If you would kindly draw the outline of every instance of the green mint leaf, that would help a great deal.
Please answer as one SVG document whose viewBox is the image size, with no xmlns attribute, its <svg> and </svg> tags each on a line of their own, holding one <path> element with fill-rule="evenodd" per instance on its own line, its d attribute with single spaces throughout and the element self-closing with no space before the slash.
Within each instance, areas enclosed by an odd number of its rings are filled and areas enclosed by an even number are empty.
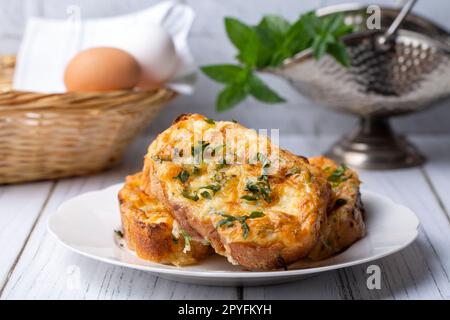
<svg viewBox="0 0 450 320">
<path fill-rule="evenodd" d="M 313 41 L 312 46 L 313 53 L 314 57 L 316 60 L 320 60 L 325 54 L 327 50 L 328 43 L 325 40 L 324 42 L 324 37 L 320 36 L 316 36 Z"/>
<path fill-rule="evenodd" d="M 285 52 L 283 45 L 284 45 L 285 37 L 290 28 L 290 23 L 283 18 L 275 15 L 266 15 L 260 22 L 256 28 L 257 35 L 259 36 L 261 46 L 258 55 L 257 68 L 263 68 L 269 65 L 273 65 L 273 61 L 283 61 L 279 57 L 281 52 Z M 290 55 L 288 54 L 282 55 L 287 57 Z"/>
<path fill-rule="evenodd" d="M 222 226 L 232 226 L 234 221 L 236 220 L 225 219 L 223 219 L 219 221 L 216 226 L 218 228 Z"/>
<path fill-rule="evenodd" d="M 340 13 L 336 14 L 334 14 L 324 19 L 323 20 L 324 29 L 333 34 L 338 30 L 340 29 L 342 25 L 345 25 L 344 19 L 344 15 Z"/>
<path fill-rule="evenodd" d="M 227 84 L 234 83 L 239 75 L 243 70 L 243 68 L 239 66 L 235 65 L 227 64 L 222 64 L 220 65 L 214 65 L 204 66 L 200 68 L 202 72 L 210 78 L 218 82 Z"/>
<path fill-rule="evenodd" d="M 243 190 L 248 191 L 249 191 L 254 194 L 255 194 L 259 193 L 259 189 L 258 185 L 257 185 L 253 182 L 252 181 L 248 181 L 246 184 L 245 189 Z"/>
<path fill-rule="evenodd" d="M 263 68 L 268 65 L 269 65 L 273 55 L 277 50 L 282 40 L 281 38 L 266 27 L 257 25 L 255 28 L 256 37 L 259 38 L 257 42 L 258 46 L 256 52 L 256 68 Z"/>
<path fill-rule="evenodd" d="M 345 171 L 346 173 L 347 168 L 345 164 L 342 164 L 332 172 L 332 173 L 328 178 L 327 180 L 332 183 L 332 186 L 335 186 L 341 183 L 346 181 L 352 177 L 352 175 L 345 176 Z"/>
<path fill-rule="evenodd" d="M 298 20 L 290 27 L 286 34 L 281 51 L 284 51 L 289 54 L 289 57 L 293 52 L 294 54 L 295 49 L 294 49 L 297 45 L 299 41 L 301 41 L 307 37 L 311 38 L 306 35 L 305 30 L 304 24 L 302 20 Z"/>
<path fill-rule="evenodd" d="M 276 15 L 265 15 L 259 24 L 259 26 L 266 28 L 269 30 L 278 37 L 280 38 L 284 36 L 288 31 L 290 27 L 290 23 L 288 21 L 281 17 Z"/>
<path fill-rule="evenodd" d="M 328 179 L 331 180 L 331 179 L 340 178 L 345 172 L 347 168 L 345 164 L 342 164 L 336 168 L 332 173 Z"/>
<path fill-rule="evenodd" d="M 267 178 L 267 176 L 262 176 L 260 177 L 259 177 L 257 182 L 247 181 L 246 185 L 244 190 L 252 193 L 252 195 L 258 199 L 261 197 L 268 203 L 272 202 L 271 195 L 271 190 L 269 182 Z"/>
<path fill-rule="evenodd" d="M 229 17 L 225 18 L 225 27 L 229 39 L 238 50 L 236 58 L 243 66 L 228 64 L 205 66 L 200 69 L 210 78 L 218 82 L 226 84 L 225 88 L 218 95 L 216 105 L 217 111 L 225 111 L 238 104 L 250 94 L 258 100 L 268 103 L 278 103 L 286 101 L 281 97 L 256 76 L 252 72 L 271 66 L 276 68 L 287 59 L 306 49 L 311 48 L 316 59 L 320 59 L 327 53 L 334 57 L 338 62 L 345 66 L 350 66 L 350 59 L 343 43 L 339 42 L 341 37 L 353 31 L 352 27 L 345 24 L 345 20 L 342 14 L 330 15 L 324 18 L 319 17 L 313 12 L 307 12 L 292 24 L 281 17 L 274 15 L 267 15 L 255 26 L 248 25 L 234 18 Z"/>
<path fill-rule="evenodd" d="M 335 41 L 334 37 L 330 34 L 328 33 L 324 33 L 326 34 L 317 35 L 314 39 L 312 46 L 312 48 L 315 59 L 319 60 L 320 59 L 324 56 L 327 51 L 328 47 L 329 44 L 334 42 Z"/>
<path fill-rule="evenodd" d="M 218 185 L 210 184 L 212 185 L 208 185 L 198 188 L 201 189 L 207 189 L 213 191 L 214 195 L 215 194 L 222 188 L 220 187 L 222 186 Z"/>
<path fill-rule="evenodd" d="M 271 192 L 270 188 L 266 187 L 262 187 L 260 190 L 260 192 L 263 198 L 267 203 L 271 203 L 272 199 L 270 195 Z"/>
<path fill-rule="evenodd" d="M 338 39 L 348 34 L 353 32 L 354 30 L 354 29 L 352 25 L 348 25 L 344 23 L 335 31 L 333 33 L 335 37 L 336 38 Z"/>
<path fill-rule="evenodd" d="M 190 194 L 187 190 L 183 190 L 182 195 L 184 197 L 190 200 L 194 201 L 198 201 L 199 199 L 198 195 L 196 194 Z"/>
<path fill-rule="evenodd" d="M 247 201 L 256 201 L 258 200 L 258 196 L 254 195 L 245 195 L 240 197 L 242 198 L 240 199 L 243 199 Z"/>
<path fill-rule="evenodd" d="M 236 220 L 236 217 L 234 216 L 222 213 L 217 213 L 220 215 L 225 218 L 230 219 L 228 220 L 232 221 Z"/>
<path fill-rule="evenodd" d="M 291 51 L 285 48 L 281 48 L 273 54 L 271 60 L 269 64 L 271 66 L 276 67 L 283 63 L 286 59 L 291 57 L 292 56 Z"/>
<path fill-rule="evenodd" d="M 237 56 L 238 60 L 250 67 L 256 67 L 258 63 L 259 58 L 259 54 L 264 54 L 264 51 L 260 49 L 262 44 L 260 32 L 258 32 L 256 28 L 251 28 L 252 31 L 248 38 L 246 45 L 242 48 Z"/>
<path fill-rule="evenodd" d="M 219 215 L 223 217 L 225 219 L 220 220 L 217 224 L 216 226 L 217 228 L 222 226 L 226 226 L 229 227 L 233 226 L 234 221 L 238 220 L 237 219 L 236 217 L 226 214 L 222 213 L 216 213 Z"/>
<path fill-rule="evenodd" d="M 246 239 L 248 237 L 249 233 L 250 230 L 248 225 L 245 220 L 241 220 L 241 225 L 243 232 L 243 238 Z"/>
<path fill-rule="evenodd" d="M 313 39 L 316 34 L 315 28 L 311 26 L 311 23 L 307 21 L 312 19 L 308 14 L 304 15 L 290 27 L 285 36 L 283 43 L 281 47 L 274 55 L 271 62 L 271 66 L 277 66 L 283 62 L 287 58 L 292 57 L 299 52 L 304 50 L 310 47 L 312 43 Z"/>
<path fill-rule="evenodd" d="M 225 27 L 228 37 L 230 40 L 238 50 L 243 51 L 247 45 L 250 38 L 254 33 L 253 29 L 249 26 L 242 22 L 237 19 L 229 17 L 225 17 Z"/>
<path fill-rule="evenodd" d="M 260 152 L 258 152 L 256 156 L 257 160 L 258 161 L 262 163 L 263 168 L 269 167 L 270 165 L 270 161 L 266 156 L 266 155 Z"/>
<path fill-rule="evenodd" d="M 251 213 L 249 217 L 251 219 L 257 218 L 265 216 L 266 215 L 262 212 L 258 211 L 255 211 L 251 212 Z"/>
<path fill-rule="evenodd" d="M 184 247 L 183 252 L 185 253 L 191 250 L 191 246 L 190 243 L 192 240 L 192 238 L 189 233 L 188 233 L 183 229 L 182 228 L 181 233 L 184 239 Z"/>
<path fill-rule="evenodd" d="M 209 124 L 214 125 L 215 125 L 215 120 L 214 120 L 210 118 L 206 118 L 205 121 L 206 122 Z"/>
<path fill-rule="evenodd" d="M 208 199 L 212 199 L 212 198 L 211 194 L 207 191 L 202 191 L 200 194 L 203 198 Z"/>
<path fill-rule="evenodd" d="M 330 55 L 334 57 L 337 61 L 345 67 L 350 67 L 351 63 L 351 60 L 346 48 L 344 44 L 340 41 L 339 42 L 333 43 L 329 45 L 327 50 Z"/>
<path fill-rule="evenodd" d="M 249 90 L 250 94 L 258 100 L 263 102 L 270 103 L 281 103 L 287 101 L 280 96 L 264 83 L 260 78 L 255 75 L 251 75 L 249 82 Z"/>
<path fill-rule="evenodd" d="M 239 221 L 241 225 L 243 238 L 245 239 L 248 237 L 250 230 L 249 225 L 248 225 L 246 220 L 248 219 L 252 219 L 262 217 L 266 215 L 262 212 L 258 211 L 254 211 L 249 215 L 239 216 L 237 217 L 221 213 L 216 213 L 220 215 L 225 218 L 221 220 L 217 223 L 216 227 L 218 228 L 223 226 L 232 227 L 234 223 L 234 221 Z"/>
<path fill-rule="evenodd" d="M 224 88 L 218 95 L 216 103 L 216 107 L 217 111 L 222 112 L 230 109 L 241 102 L 246 98 L 248 94 L 246 90 L 242 86 L 238 85 L 231 85 Z"/>
<path fill-rule="evenodd" d="M 176 176 L 172 178 L 175 179 L 177 179 L 181 181 L 183 183 L 184 183 L 188 180 L 190 175 L 189 174 L 187 171 L 183 170 Z"/>
<path fill-rule="evenodd" d="M 313 38 L 319 33 L 323 30 L 323 21 L 314 13 L 316 12 L 308 12 L 300 17 L 300 21 L 302 22 L 304 27 L 303 31 L 307 37 L 311 38 L 312 39 Z"/>
</svg>

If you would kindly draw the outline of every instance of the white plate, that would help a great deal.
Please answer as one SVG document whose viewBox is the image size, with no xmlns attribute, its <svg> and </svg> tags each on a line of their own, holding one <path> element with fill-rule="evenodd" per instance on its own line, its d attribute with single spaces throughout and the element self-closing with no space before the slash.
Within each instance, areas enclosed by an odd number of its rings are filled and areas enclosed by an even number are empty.
<svg viewBox="0 0 450 320">
<path fill-rule="evenodd" d="M 418 233 L 419 220 L 411 210 L 403 206 L 396 204 L 386 197 L 367 191 L 363 191 L 362 197 L 366 210 L 366 216 L 367 236 L 342 253 L 329 259 L 314 263 L 308 262 L 297 263 L 295 267 L 303 267 L 299 269 L 283 271 L 257 272 L 244 271 L 238 266 L 231 265 L 221 256 L 213 256 L 194 266 L 182 267 L 177 267 L 148 262 L 138 258 L 124 246 L 114 232 L 121 226 L 117 196 L 121 183 L 100 191 L 90 192 L 76 197 L 62 204 L 54 215 L 50 217 L 48 224 L 49 231 L 65 246 L 78 253 L 91 258 L 116 265 L 147 271 L 166 279 L 198 284 L 213 285 L 258 285 L 288 282 L 325 271 L 332 270 L 368 262 L 391 254 L 404 248 L 414 241 Z"/>
</svg>

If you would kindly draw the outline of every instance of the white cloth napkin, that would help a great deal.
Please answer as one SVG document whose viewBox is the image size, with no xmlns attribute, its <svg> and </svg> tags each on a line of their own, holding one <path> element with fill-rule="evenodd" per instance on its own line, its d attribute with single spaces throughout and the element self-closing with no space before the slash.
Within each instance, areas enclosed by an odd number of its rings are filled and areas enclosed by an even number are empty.
<svg viewBox="0 0 450 320">
<path fill-rule="evenodd" d="M 70 59 L 80 51 L 89 48 L 103 46 L 116 47 L 127 51 L 133 54 L 130 45 L 130 37 L 137 37 L 132 41 L 148 41 L 145 37 L 145 30 L 153 25 L 160 25 L 172 36 L 180 62 L 178 71 L 169 82 L 167 86 L 183 94 L 192 94 L 194 87 L 196 70 L 196 66 L 187 43 L 187 37 L 195 16 L 193 10 L 188 6 L 175 1 L 166 1 L 136 13 L 106 18 L 92 19 L 58 19 L 30 18 L 27 24 L 22 42 L 19 50 L 13 85 L 15 90 L 48 93 L 59 93 L 66 92 L 63 79 L 65 68 Z"/>
</svg>

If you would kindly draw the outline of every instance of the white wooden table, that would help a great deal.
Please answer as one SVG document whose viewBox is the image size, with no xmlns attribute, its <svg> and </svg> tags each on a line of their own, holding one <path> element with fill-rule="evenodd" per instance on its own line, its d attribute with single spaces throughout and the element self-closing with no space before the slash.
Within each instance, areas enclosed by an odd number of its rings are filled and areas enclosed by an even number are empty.
<svg viewBox="0 0 450 320">
<path fill-rule="evenodd" d="M 139 170 L 142 164 L 142 157 L 151 138 L 142 136 L 132 147 L 123 164 L 116 169 L 93 176 L 46 182 L 7 186 L 0 186 L 0 295 L 2 299 L 226 299 L 312 299 L 316 298 L 337 299 L 450 299 L 450 136 L 421 136 L 413 139 L 428 156 L 429 161 L 424 167 L 390 171 L 362 171 L 361 175 L 365 188 L 387 195 L 395 201 L 411 208 L 418 216 L 421 222 L 419 237 L 412 245 L 398 253 L 374 262 L 381 267 L 382 281 L 380 290 L 369 290 L 366 285 L 367 275 L 366 271 L 367 265 L 363 265 L 329 272 L 304 280 L 283 285 L 262 287 L 214 287 L 190 285 L 164 280 L 147 273 L 114 266 L 88 259 L 70 251 L 58 243 L 47 231 L 46 226 L 48 218 L 63 201 L 84 192 L 102 188 L 121 181 L 126 174 Z M 329 137 L 281 136 L 281 145 L 297 153 L 309 156 L 321 153 L 333 139 Z M 74 269 L 79 271 L 79 286 L 73 286 Z"/>
</svg>

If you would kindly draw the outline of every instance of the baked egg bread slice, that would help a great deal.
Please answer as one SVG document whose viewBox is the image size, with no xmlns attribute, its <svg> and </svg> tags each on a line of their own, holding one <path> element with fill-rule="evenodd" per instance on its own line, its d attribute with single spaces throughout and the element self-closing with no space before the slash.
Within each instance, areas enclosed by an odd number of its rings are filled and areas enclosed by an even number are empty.
<svg viewBox="0 0 450 320">
<path fill-rule="evenodd" d="M 142 187 L 146 194 L 153 196 L 171 211 L 183 229 L 199 242 L 208 241 L 217 253 L 226 256 L 231 263 L 240 265 L 249 270 L 269 270 L 283 267 L 308 255 L 318 242 L 321 225 L 326 222 L 326 213 L 331 197 L 331 188 L 325 177 L 305 159 L 283 150 L 270 142 L 268 138 L 233 122 L 223 121 L 214 121 L 197 114 L 180 116 L 172 126 L 159 135 L 149 147 L 145 160 L 142 179 Z"/>
<path fill-rule="evenodd" d="M 312 251 L 309 253 L 308 257 L 313 260 L 322 260 L 342 251 L 361 238 L 365 236 L 364 209 L 360 194 L 360 182 L 358 175 L 355 171 L 338 164 L 332 160 L 324 157 L 309 158 L 310 164 L 320 169 L 323 174 L 332 186 L 333 191 L 327 218 L 321 226 L 319 241 Z"/>
<path fill-rule="evenodd" d="M 126 177 L 126 181 L 118 196 L 119 200 L 123 232 L 128 248 L 136 252 L 137 256 L 145 260 L 166 264 L 170 264 L 180 266 L 194 264 L 212 253 L 212 249 L 209 245 L 197 240 L 191 238 L 187 232 L 179 227 L 178 223 L 174 219 L 172 215 L 157 199 L 144 193 L 141 189 L 141 173 Z"/>
</svg>

